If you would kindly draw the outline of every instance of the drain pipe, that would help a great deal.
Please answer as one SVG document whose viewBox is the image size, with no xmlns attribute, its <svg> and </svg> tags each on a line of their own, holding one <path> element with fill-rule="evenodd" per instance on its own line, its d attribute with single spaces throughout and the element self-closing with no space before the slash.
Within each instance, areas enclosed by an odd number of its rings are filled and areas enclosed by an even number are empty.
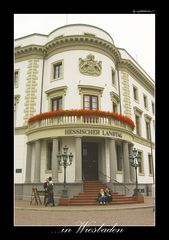
<svg viewBox="0 0 169 240">
<path fill-rule="evenodd" d="M 46 51 L 44 51 L 43 56 L 43 60 L 42 73 L 41 89 L 41 93 L 40 104 L 40 115 L 42 112 L 42 105 L 43 91 L 44 75 L 44 67 L 45 63 Z"/>
</svg>

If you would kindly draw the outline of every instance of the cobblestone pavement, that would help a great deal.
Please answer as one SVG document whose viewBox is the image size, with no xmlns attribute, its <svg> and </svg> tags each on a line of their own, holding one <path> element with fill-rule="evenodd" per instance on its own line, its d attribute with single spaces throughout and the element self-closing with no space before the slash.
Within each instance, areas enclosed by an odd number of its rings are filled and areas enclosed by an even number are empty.
<svg viewBox="0 0 169 240">
<path fill-rule="evenodd" d="M 140 204 L 130 204 L 102 206 L 71 206 L 73 207 L 65 206 L 48 207 L 42 206 L 32 205 L 27 201 L 15 201 L 14 225 L 19 226 L 40 226 L 44 225 L 49 226 L 78 226 L 85 222 L 89 225 L 99 225 L 112 226 L 116 224 L 120 226 L 155 226 L 155 211 L 153 211 L 153 199 L 147 196 L 144 203 Z"/>
</svg>

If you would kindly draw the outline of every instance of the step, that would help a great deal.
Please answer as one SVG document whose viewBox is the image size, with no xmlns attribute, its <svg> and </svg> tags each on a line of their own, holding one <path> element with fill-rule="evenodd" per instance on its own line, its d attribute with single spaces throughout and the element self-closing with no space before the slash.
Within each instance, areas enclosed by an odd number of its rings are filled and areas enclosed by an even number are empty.
<svg viewBox="0 0 169 240">
<path fill-rule="evenodd" d="M 84 202 L 86 203 L 77 202 L 73 203 L 75 202 L 71 202 L 70 201 L 69 206 L 88 206 L 86 205 L 90 206 L 94 206 L 92 205 L 97 206 L 105 206 L 116 205 L 120 204 L 118 205 L 123 204 L 133 204 L 138 202 L 136 201 L 131 201 L 126 203 L 126 202 L 121 201 L 119 202 L 113 202 L 110 204 L 105 203 L 107 204 L 101 204 L 97 202 L 92 202 L 94 203 L 90 202 Z"/>
<path fill-rule="evenodd" d="M 95 180 L 93 181 L 85 181 L 84 184 L 84 190 L 77 195 L 72 197 L 72 198 L 66 200 L 62 199 L 60 205 L 65 206 L 65 205 L 74 206 L 93 206 L 91 205 L 97 206 L 102 205 L 98 203 L 97 199 L 100 189 L 103 188 L 105 189 L 107 186 L 103 183 L 99 181 Z M 117 192 L 112 192 L 112 197 L 113 199 L 111 203 L 106 203 L 105 205 L 124 204 L 138 203 L 138 198 L 137 200 L 132 197 L 133 196 L 125 196 L 127 195 L 120 194 Z"/>
</svg>

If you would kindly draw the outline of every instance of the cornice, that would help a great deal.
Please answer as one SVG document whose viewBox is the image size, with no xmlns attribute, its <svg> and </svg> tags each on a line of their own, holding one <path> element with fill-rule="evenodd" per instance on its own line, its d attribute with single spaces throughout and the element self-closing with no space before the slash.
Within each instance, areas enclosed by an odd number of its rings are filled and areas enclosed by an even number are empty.
<svg viewBox="0 0 169 240">
<path fill-rule="evenodd" d="M 146 114 L 144 114 L 144 118 L 149 121 L 153 120 L 152 119 L 152 117 L 150 115 Z"/>
<path fill-rule="evenodd" d="M 15 48 L 15 59 L 21 58 L 24 57 L 29 57 L 31 55 L 38 55 L 42 57 L 44 56 L 45 52 L 45 48 L 43 46 L 37 45 L 30 45 L 23 47 Z"/>
<path fill-rule="evenodd" d="M 102 94 L 104 89 L 105 88 L 96 86 L 88 85 L 78 85 L 79 91 L 79 93 L 80 95 L 83 90 L 94 90 L 100 92 L 101 96 Z"/>
<path fill-rule="evenodd" d="M 154 84 L 143 74 L 131 60 L 127 59 L 120 59 L 120 61 L 117 66 L 119 70 L 123 70 L 126 69 L 131 73 L 147 88 L 148 88 L 148 89 L 152 94 L 154 97 L 155 88 Z"/>
<path fill-rule="evenodd" d="M 95 37 L 86 35 L 72 35 L 70 36 L 65 36 L 57 38 L 54 39 L 43 46 L 39 45 L 31 45 L 23 47 L 15 48 L 15 55 L 16 59 L 19 57 L 27 55 L 28 56 L 31 54 L 37 54 L 42 56 L 44 55 L 48 58 L 51 54 L 53 50 L 55 50 L 69 46 L 90 46 L 96 48 L 96 47 L 103 50 L 105 52 L 117 62 L 119 62 L 121 56 L 119 50 L 111 43 L 107 41 L 100 38 Z"/>
<path fill-rule="evenodd" d="M 17 62 L 19 59 L 28 58 L 32 55 L 42 58 L 45 57 L 46 59 L 50 57 L 59 52 L 60 52 L 79 49 L 84 50 L 82 49 L 87 49 L 102 53 L 114 60 L 115 63 L 118 70 L 126 70 L 128 71 L 136 77 L 142 84 L 144 86 L 148 89 L 153 96 L 154 96 L 155 88 L 154 90 L 154 85 L 141 71 L 131 60 L 126 59 L 122 59 L 121 56 L 120 51 L 111 43 L 103 39 L 96 37 L 88 35 L 73 35 L 69 36 L 59 36 L 59 37 L 52 40 L 43 46 L 41 45 L 30 45 L 22 47 L 16 47 L 15 50 L 15 58 Z"/>
<path fill-rule="evenodd" d="M 154 149 L 155 148 L 155 144 L 153 142 L 151 143 L 151 141 L 144 138 L 140 136 L 133 134 L 133 138 L 134 142 L 136 142 L 140 144 L 142 144 L 148 147 L 151 147 L 151 144 Z"/>
<path fill-rule="evenodd" d="M 50 89 L 44 92 L 48 95 L 58 91 L 63 91 L 65 96 L 67 88 L 67 87 L 68 86 L 60 86 L 62 87 L 58 87 Z"/>
<path fill-rule="evenodd" d="M 118 103 L 120 100 L 120 98 L 118 94 L 112 91 L 110 93 L 111 98 L 114 98 Z"/>
<path fill-rule="evenodd" d="M 27 129 L 28 129 L 28 126 L 24 126 L 20 127 L 15 127 L 15 135 L 24 135 L 25 134 Z"/>
<path fill-rule="evenodd" d="M 142 115 L 143 111 L 139 108 L 135 106 L 132 108 L 134 109 L 134 113 L 140 113 L 138 114 Z"/>
</svg>

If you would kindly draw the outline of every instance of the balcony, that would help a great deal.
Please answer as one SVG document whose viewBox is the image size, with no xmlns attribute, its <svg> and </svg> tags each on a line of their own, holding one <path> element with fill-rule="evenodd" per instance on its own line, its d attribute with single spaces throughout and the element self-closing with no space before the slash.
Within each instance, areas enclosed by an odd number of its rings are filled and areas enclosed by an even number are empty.
<svg viewBox="0 0 169 240">
<path fill-rule="evenodd" d="M 36 132 L 40 132 L 39 137 L 44 135 L 50 137 L 55 131 L 55 136 L 65 136 L 69 132 L 71 133 L 72 131 L 66 131 L 69 129 L 74 129 L 73 133 L 81 134 L 85 132 L 84 129 L 87 129 L 87 132 L 90 129 L 99 129 L 93 133 L 100 131 L 104 131 L 109 132 L 111 136 L 111 131 L 118 131 L 118 135 L 122 132 L 132 135 L 132 132 L 134 128 L 134 123 L 129 117 L 119 114 L 111 112 L 100 111 L 96 110 L 59 110 L 57 111 L 53 111 L 40 114 L 34 116 L 29 119 L 28 124 L 27 134 L 30 135 Z M 83 128 L 83 131 L 79 130 Z M 48 135 L 47 131 L 50 132 Z M 58 134 L 57 132 L 58 129 Z"/>
</svg>

